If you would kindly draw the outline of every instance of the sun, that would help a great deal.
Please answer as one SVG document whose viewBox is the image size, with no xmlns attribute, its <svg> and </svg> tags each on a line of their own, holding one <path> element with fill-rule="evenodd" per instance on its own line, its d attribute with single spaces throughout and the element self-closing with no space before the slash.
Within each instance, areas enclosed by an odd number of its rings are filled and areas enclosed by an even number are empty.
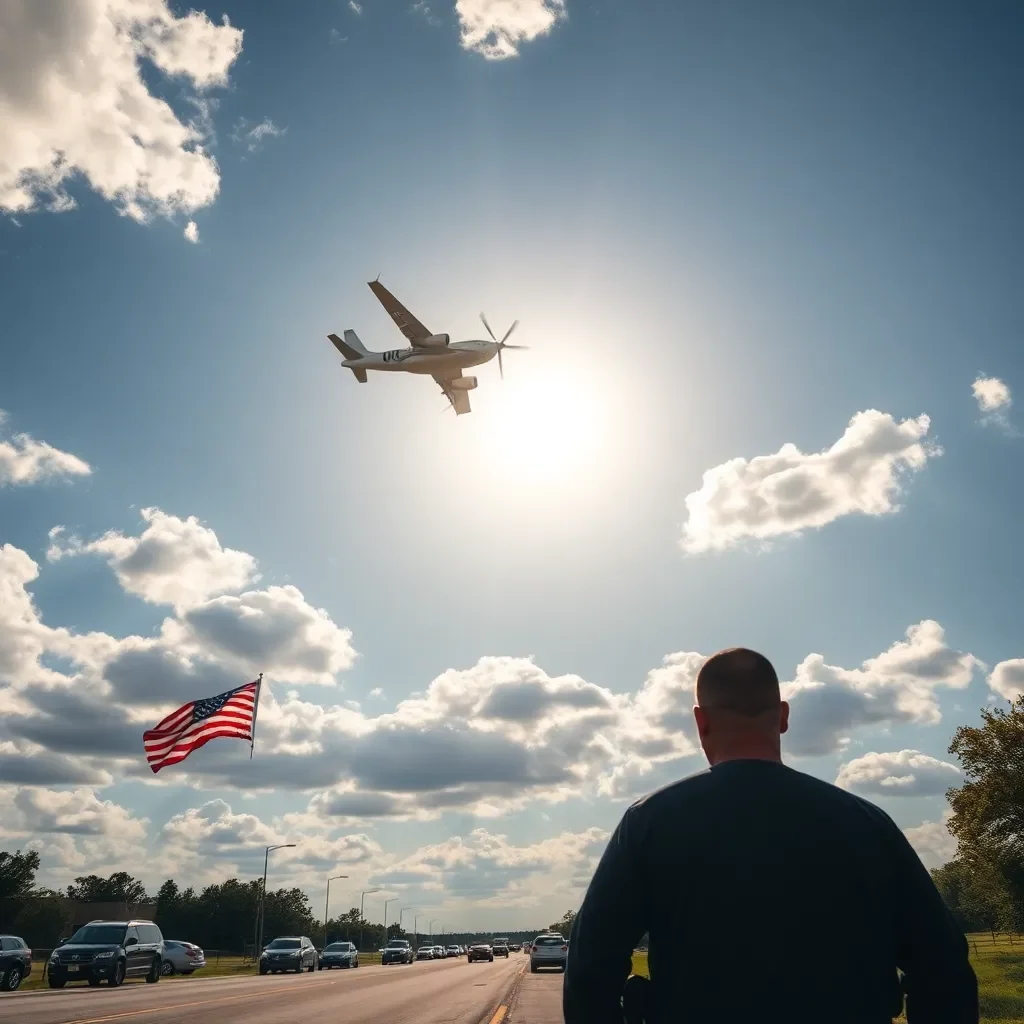
<svg viewBox="0 0 1024 1024">
<path fill-rule="evenodd" d="M 570 481 L 592 473 L 599 455 L 604 432 L 597 394 L 582 377 L 562 373 L 536 373 L 517 381 L 508 378 L 499 385 L 487 419 L 486 442 L 490 456 L 508 473 L 513 475 L 521 482 L 530 479 L 551 483 L 558 479 Z"/>
</svg>

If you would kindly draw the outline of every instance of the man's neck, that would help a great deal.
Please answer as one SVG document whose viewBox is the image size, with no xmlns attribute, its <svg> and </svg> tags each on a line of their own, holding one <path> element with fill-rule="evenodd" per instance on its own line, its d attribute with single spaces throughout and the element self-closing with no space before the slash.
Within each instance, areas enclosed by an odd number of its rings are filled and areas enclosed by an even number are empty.
<svg viewBox="0 0 1024 1024">
<path fill-rule="evenodd" d="M 713 757 L 709 756 L 709 761 L 712 766 L 732 761 L 743 760 L 758 760 L 782 763 L 780 747 L 764 744 L 751 744 L 737 747 L 720 753 L 716 752 Z"/>
</svg>

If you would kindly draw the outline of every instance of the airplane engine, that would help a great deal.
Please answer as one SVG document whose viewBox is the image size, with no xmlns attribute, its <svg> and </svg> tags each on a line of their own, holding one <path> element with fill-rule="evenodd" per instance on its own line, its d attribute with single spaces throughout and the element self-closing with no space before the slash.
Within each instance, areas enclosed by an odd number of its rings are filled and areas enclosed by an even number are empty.
<svg viewBox="0 0 1024 1024">
<path fill-rule="evenodd" d="M 449 384 L 456 389 L 468 391 L 476 388 L 478 383 L 477 378 L 473 376 L 453 379 Z"/>
<path fill-rule="evenodd" d="M 449 346 L 450 338 L 448 334 L 440 334 L 430 336 L 417 343 L 423 347 L 436 348 Z"/>
</svg>

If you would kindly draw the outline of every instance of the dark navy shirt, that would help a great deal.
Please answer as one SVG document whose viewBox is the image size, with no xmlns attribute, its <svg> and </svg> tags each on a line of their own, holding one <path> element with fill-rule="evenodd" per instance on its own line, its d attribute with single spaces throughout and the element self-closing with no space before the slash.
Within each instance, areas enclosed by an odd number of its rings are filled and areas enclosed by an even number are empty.
<svg viewBox="0 0 1024 1024">
<path fill-rule="evenodd" d="M 563 995 L 565 1024 L 622 1024 L 620 998 L 636 943 L 649 932 L 650 1024 L 804 1024 L 881 1024 L 899 1015 L 901 998 L 897 971 L 903 972 L 908 1024 L 978 1024 L 977 981 L 968 961 L 968 947 L 922 863 L 898 827 L 880 808 L 835 786 L 775 762 L 760 760 L 727 761 L 658 791 L 630 807 L 611 838 L 576 919 L 570 940 Z"/>
</svg>

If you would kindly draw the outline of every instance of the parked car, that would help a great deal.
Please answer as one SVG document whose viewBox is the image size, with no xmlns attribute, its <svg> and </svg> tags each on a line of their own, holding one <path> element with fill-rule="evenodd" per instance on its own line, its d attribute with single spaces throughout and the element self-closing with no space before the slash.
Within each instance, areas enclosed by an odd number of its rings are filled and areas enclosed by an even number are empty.
<svg viewBox="0 0 1024 1024">
<path fill-rule="evenodd" d="M 9 935 L 0 935 L 0 991 L 15 991 L 20 985 L 22 980 L 31 974 L 32 964 L 32 955 L 31 950 L 21 937 Z"/>
<path fill-rule="evenodd" d="M 317 952 L 310 939 L 305 936 L 277 937 L 265 947 L 261 955 L 259 969 L 260 975 L 291 971 L 301 972 L 305 970 L 309 972 L 315 971 L 317 967 Z"/>
<path fill-rule="evenodd" d="M 382 952 L 382 965 L 395 964 L 411 964 L 415 958 L 409 940 L 401 939 L 391 939 Z"/>
<path fill-rule="evenodd" d="M 68 981 L 86 981 L 95 988 L 105 979 L 112 987 L 121 985 L 126 977 L 144 976 L 148 983 L 159 982 L 164 958 L 163 938 L 159 928 L 152 921 L 132 920 L 128 921 L 94 921 L 82 926 L 69 939 L 63 939 L 51 955 L 47 969 L 49 988 L 63 988 Z"/>
<path fill-rule="evenodd" d="M 565 937 L 557 933 L 546 933 L 537 936 L 531 945 L 530 954 L 530 966 L 531 972 L 535 973 L 542 967 L 559 967 L 564 973 L 568 947 Z"/>
<path fill-rule="evenodd" d="M 504 937 L 495 937 L 492 942 L 492 948 L 494 955 L 508 958 L 509 954 L 508 939 Z"/>
<path fill-rule="evenodd" d="M 164 939 L 164 956 L 161 973 L 165 976 L 176 974 L 190 975 L 196 970 L 206 966 L 204 950 L 195 944 L 179 940 L 168 940 Z"/>
<path fill-rule="evenodd" d="M 359 964 L 358 952 L 354 944 L 348 941 L 340 941 L 326 945 L 318 957 L 318 969 L 347 968 L 358 968 Z"/>
<path fill-rule="evenodd" d="M 416 960 L 431 960 L 435 959 L 435 948 L 430 945 L 419 947 L 416 954 Z"/>
<path fill-rule="evenodd" d="M 478 960 L 485 960 L 491 962 L 494 960 L 494 953 L 490 943 L 476 943 L 470 946 L 467 961 L 471 963 Z"/>
</svg>

